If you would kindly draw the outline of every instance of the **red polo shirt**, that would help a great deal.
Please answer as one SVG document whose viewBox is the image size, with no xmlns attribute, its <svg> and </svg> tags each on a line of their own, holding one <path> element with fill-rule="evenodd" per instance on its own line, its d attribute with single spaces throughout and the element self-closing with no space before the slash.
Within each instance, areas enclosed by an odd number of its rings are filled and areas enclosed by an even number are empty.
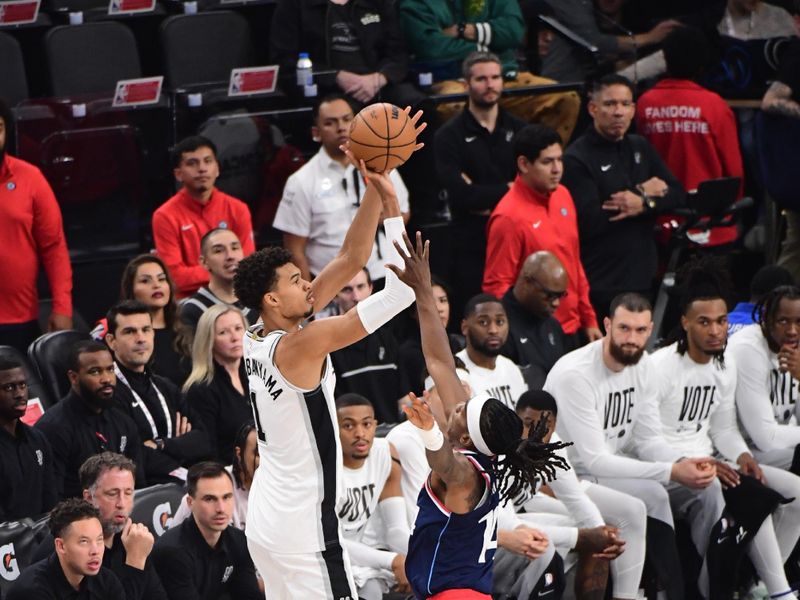
<svg viewBox="0 0 800 600">
<path fill-rule="evenodd" d="M 157 253 L 164 261 L 178 289 L 178 296 L 184 297 L 192 294 L 209 280 L 208 271 L 199 263 L 201 238 L 210 230 L 218 227 L 231 229 L 237 235 L 242 245 L 245 257 L 255 251 L 251 216 L 249 209 L 245 203 L 214 188 L 208 202 L 204 205 L 194 199 L 182 188 L 178 192 L 155 211 L 152 220 L 153 235 Z"/>
<path fill-rule="evenodd" d="M 0 271 L 0 324 L 24 323 L 38 318 L 38 298 L 36 282 L 40 263 L 45 269 L 53 297 L 53 313 L 72 317 L 72 272 L 63 228 L 61 211 L 51 188 L 38 168 L 22 160 L 6 155 L 0 166 Z"/>
<path fill-rule="evenodd" d="M 573 334 L 581 328 L 597 327 L 596 317 L 589 300 L 589 285 L 581 262 L 576 211 L 569 191 L 561 185 L 548 197 L 532 189 L 517 176 L 513 186 L 500 201 L 491 214 L 487 229 L 487 246 L 483 285 L 484 292 L 492 294 L 499 298 L 515 283 L 524 260 L 532 253 L 544 250 L 551 252 L 560 260 L 567 272 L 569 280 L 566 297 L 562 299 L 554 315 L 559 321 L 565 333 Z"/>
</svg>

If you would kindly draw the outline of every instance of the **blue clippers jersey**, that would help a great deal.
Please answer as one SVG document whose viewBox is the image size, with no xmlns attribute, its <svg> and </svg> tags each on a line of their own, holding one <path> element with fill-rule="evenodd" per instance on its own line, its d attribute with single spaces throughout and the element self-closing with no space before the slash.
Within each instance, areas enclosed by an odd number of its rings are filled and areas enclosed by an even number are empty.
<svg viewBox="0 0 800 600">
<path fill-rule="evenodd" d="M 490 458 L 477 453 L 461 451 L 484 477 L 487 492 L 484 496 L 481 504 L 467 514 L 451 513 L 434 494 L 430 486 L 430 478 L 426 479 L 425 484 L 419 495 L 417 503 L 419 510 L 411 537 L 405 566 L 408 579 L 417 598 L 423 599 L 449 589 L 471 589 L 491 595 L 492 585 L 492 564 L 497 545 L 496 521 L 499 498 Z"/>
</svg>

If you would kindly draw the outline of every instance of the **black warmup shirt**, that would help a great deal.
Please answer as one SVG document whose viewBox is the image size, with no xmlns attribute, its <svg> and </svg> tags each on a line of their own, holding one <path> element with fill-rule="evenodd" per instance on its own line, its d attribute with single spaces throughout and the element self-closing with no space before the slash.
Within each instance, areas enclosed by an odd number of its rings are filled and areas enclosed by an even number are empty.
<svg viewBox="0 0 800 600">
<path fill-rule="evenodd" d="M 97 575 L 83 578 L 77 591 L 68 583 L 55 552 L 47 558 L 24 569 L 9 593 L 6 600 L 119 600 L 125 597 L 125 593 L 121 583 L 113 573 L 103 566 Z"/>
<path fill-rule="evenodd" d="M 169 328 L 163 328 L 161 329 L 154 329 L 155 335 L 154 347 L 151 362 L 152 370 L 157 374 L 171 380 L 176 386 L 180 387 L 188 376 L 191 370 L 191 360 L 185 356 L 176 351 L 174 346 L 175 334 L 173 330 Z"/>
<path fill-rule="evenodd" d="M 15 520 L 26 517 L 36 517 L 50 510 L 58 499 L 51 446 L 43 433 L 18 421 L 13 437 L 5 428 L 0 428 L 0 506 L 0 522 Z"/>
<path fill-rule="evenodd" d="M 552 316 L 543 319 L 526 310 L 514 297 L 512 288 L 502 297 L 502 303 L 506 310 L 509 323 L 509 334 L 506 343 L 501 350 L 502 354 L 510 359 L 520 367 L 530 390 L 542 389 L 548 373 L 557 360 L 566 353 L 565 335 L 559 322 Z"/>
<path fill-rule="evenodd" d="M 685 203 L 685 191 L 666 166 L 651 145 L 642 136 L 627 134 L 620 142 L 607 141 L 591 126 L 583 135 L 566 149 L 564 156 L 564 174 L 562 182 L 570 191 L 577 211 L 582 262 L 592 291 L 634 291 L 650 289 L 657 267 L 657 254 L 654 233 L 657 212 L 668 212 Z M 657 211 L 647 210 L 639 215 L 613 222 L 609 221 L 613 214 L 601 207 L 616 192 L 628 190 L 638 194 L 635 186 L 657 176 L 668 184 L 669 190 L 665 197 L 657 199 Z"/>
<path fill-rule="evenodd" d="M 165 441 L 165 449 L 161 451 L 143 446 L 144 463 L 148 484 L 168 482 L 172 480 L 169 473 L 182 466 L 189 466 L 207 456 L 208 440 L 201 423 L 195 418 L 178 389 L 170 380 L 152 373 L 147 369 L 141 373 L 134 372 L 117 363 L 130 387 L 118 379 L 115 391 L 115 401 L 119 409 L 135 422 L 140 440 L 144 441 L 159 438 Z M 182 416 L 187 416 L 192 424 L 192 431 L 175 438 L 176 412 L 180 412 Z M 136 392 L 145 404 L 141 406 L 131 391 Z M 172 437 L 168 437 L 168 419 L 171 426 Z M 164 399 L 163 406 L 156 389 L 160 391 Z"/>
<path fill-rule="evenodd" d="M 68 395 L 54 406 L 46 411 L 34 427 L 45 435 L 53 450 L 55 476 L 58 493 L 61 498 L 80 497 L 82 492 L 78 476 L 79 468 L 87 458 L 104 451 L 111 451 L 123 454 L 132 460 L 141 468 L 141 443 L 135 423 L 126 415 L 116 408 L 105 409 L 99 414 L 92 411 L 82 398 L 72 390 Z M 141 469 L 137 476 L 137 484 L 144 484 L 144 478 Z"/>
<path fill-rule="evenodd" d="M 205 311 L 212 306 L 220 304 L 230 305 L 222 300 L 213 293 L 207 286 L 203 286 L 193 295 L 180 302 L 180 317 L 183 322 L 194 331 L 200 318 Z M 237 301 L 232 305 L 242 311 L 250 325 L 255 324 L 259 317 L 258 312 L 246 307 Z"/>
<path fill-rule="evenodd" d="M 186 391 L 186 401 L 201 423 L 206 432 L 209 445 L 208 455 L 225 464 L 231 464 L 234 459 L 234 439 L 243 424 L 254 420 L 249 398 L 249 385 L 242 359 L 239 370 L 239 378 L 244 390 L 243 395 L 234 387 L 226 370 L 214 360 L 214 376 L 210 384 L 195 384 Z"/>
<path fill-rule="evenodd" d="M 178 526 L 170 529 L 156 542 L 151 558 L 159 575 L 170 600 L 218 600 L 222 594 L 228 593 L 230 598 L 238 600 L 263 600 L 264 596 L 259 590 L 254 566 L 248 551 L 244 532 L 230 526 L 223 532 L 216 547 L 211 549 L 202 536 L 193 517 L 191 516 Z"/>
<path fill-rule="evenodd" d="M 105 549 L 102 563 L 103 567 L 114 573 L 121 583 L 125 591 L 125 600 L 167 600 L 167 595 L 155 570 L 150 559 L 145 564 L 145 570 L 140 570 L 126 564 L 127 555 L 121 539 L 121 532 L 113 537 L 112 546 Z M 53 553 L 54 543 L 52 535 L 48 532 L 34 551 L 31 561 L 37 561 L 45 559 Z"/>
<path fill-rule="evenodd" d="M 364 74 L 372 72 L 365 59 L 353 20 L 353 3 L 342 5 L 330 3 L 328 9 L 328 16 L 327 21 L 329 29 L 328 38 L 328 43 L 331 66 L 335 69 L 348 71 L 358 74 Z"/>
</svg>

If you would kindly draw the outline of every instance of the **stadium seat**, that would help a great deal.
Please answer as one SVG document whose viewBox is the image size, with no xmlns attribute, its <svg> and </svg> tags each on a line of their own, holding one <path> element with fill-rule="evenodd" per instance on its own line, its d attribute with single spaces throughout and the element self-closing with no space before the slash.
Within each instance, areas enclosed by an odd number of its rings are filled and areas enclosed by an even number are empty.
<svg viewBox="0 0 800 600">
<path fill-rule="evenodd" d="M 71 330 L 64 330 L 45 334 L 36 339 L 28 349 L 28 355 L 31 362 L 37 369 L 39 377 L 48 391 L 50 397 L 57 401 L 64 397 L 69 392 L 70 386 L 67 375 L 67 368 L 70 349 L 78 341 L 91 339 L 88 333 Z"/>
<path fill-rule="evenodd" d="M 162 22 L 160 32 L 165 80 L 165 85 L 173 90 L 190 86 L 217 83 L 227 86 L 232 68 L 252 66 L 254 54 L 250 25 L 241 15 L 228 11 L 214 11 L 190 15 L 177 15 L 169 17 Z"/>
<path fill-rule="evenodd" d="M 38 370 L 23 353 L 11 346 L 0 346 L 0 358 L 7 358 L 14 359 L 23 363 L 27 376 L 29 400 L 33 400 L 37 398 L 41 401 L 42 407 L 46 410 L 53 405 L 57 398 L 51 398 L 49 391 L 44 385 L 39 375 Z"/>
<path fill-rule="evenodd" d="M 141 77 L 141 66 L 136 42 L 131 29 L 119 22 L 108 21 L 55 27 L 46 34 L 44 41 L 46 58 L 49 69 L 51 92 L 56 97 L 85 94 L 113 94 L 118 80 Z"/>
<path fill-rule="evenodd" d="M 162 536 L 171 526 L 171 516 L 177 512 L 185 492 L 184 488 L 178 484 L 168 483 L 153 486 L 135 491 L 134 506 L 131 517 L 134 522 L 145 524 L 156 538 Z"/>
<path fill-rule="evenodd" d="M 10 106 L 14 106 L 20 102 L 27 99 L 29 95 L 29 89 L 25 71 L 22 51 L 20 45 L 16 39 L 7 33 L 0 32 L 0 70 L 0 97 Z"/>
<path fill-rule="evenodd" d="M 22 570 L 30 564 L 30 557 L 37 544 L 36 539 L 36 533 L 31 519 L 20 519 L 22 520 L 0 523 L 0 593 L 6 594 L 20 574 Z"/>
</svg>

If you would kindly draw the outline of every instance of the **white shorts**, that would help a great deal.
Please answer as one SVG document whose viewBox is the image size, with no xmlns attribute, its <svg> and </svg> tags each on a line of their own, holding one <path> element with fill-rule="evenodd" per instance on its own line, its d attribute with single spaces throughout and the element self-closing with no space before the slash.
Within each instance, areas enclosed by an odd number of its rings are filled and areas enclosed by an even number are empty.
<svg viewBox="0 0 800 600">
<path fill-rule="evenodd" d="M 342 547 L 336 547 L 320 552 L 304 554 L 284 554 L 272 552 L 248 537 L 247 543 L 249 551 L 257 570 L 265 582 L 265 596 L 267 600 L 355 600 L 359 598 L 354 583 L 348 554 Z"/>
</svg>

